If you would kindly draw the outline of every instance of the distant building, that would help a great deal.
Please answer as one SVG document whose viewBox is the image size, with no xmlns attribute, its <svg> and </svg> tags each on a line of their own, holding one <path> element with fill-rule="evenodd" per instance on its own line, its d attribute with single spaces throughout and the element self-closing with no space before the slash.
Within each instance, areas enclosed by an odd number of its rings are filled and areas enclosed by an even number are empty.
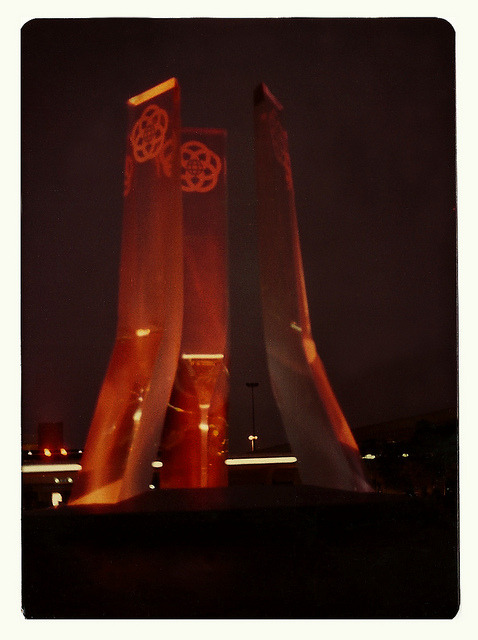
<svg viewBox="0 0 478 640">
<path fill-rule="evenodd" d="M 63 435 L 63 422 L 45 422 L 43 423 L 39 423 L 38 428 L 38 445 L 40 450 L 47 450 L 51 452 L 58 452 L 64 448 Z"/>
<path fill-rule="evenodd" d="M 458 426 L 456 410 L 451 409 L 375 425 L 362 427 L 355 430 L 354 435 L 361 451 L 363 462 L 368 479 L 374 489 L 380 492 L 395 493 L 408 493 L 414 495 L 457 495 L 458 458 Z"/>
</svg>

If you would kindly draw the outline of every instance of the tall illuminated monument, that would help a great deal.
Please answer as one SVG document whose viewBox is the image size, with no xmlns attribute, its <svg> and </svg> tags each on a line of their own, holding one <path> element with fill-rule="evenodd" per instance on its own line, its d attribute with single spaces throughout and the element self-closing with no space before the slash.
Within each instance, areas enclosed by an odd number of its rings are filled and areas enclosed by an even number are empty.
<svg viewBox="0 0 478 640">
<path fill-rule="evenodd" d="M 147 491 L 152 475 L 151 465 L 160 447 L 162 463 L 161 488 L 178 488 L 224 486 L 228 483 L 225 463 L 228 386 L 227 353 L 228 323 L 225 130 L 181 129 L 179 89 L 176 79 L 172 79 L 128 100 L 129 119 L 125 168 L 123 228 L 117 336 L 114 349 L 98 400 L 82 459 L 82 469 L 69 504 L 115 503 Z"/>
<path fill-rule="evenodd" d="M 323 487 L 353 491 L 370 491 L 364 477 L 357 445 L 330 385 L 323 365 L 318 355 L 311 331 L 298 231 L 292 175 L 287 135 L 282 123 L 282 107 L 265 85 L 261 84 L 256 90 L 254 103 L 257 205 L 261 289 L 264 329 L 268 365 L 273 391 L 293 453 L 297 457 L 299 474 L 303 483 Z"/>
<path fill-rule="evenodd" d="M 82 468 L 69 504 L 116 503 L 146 491 L 151 477 L 151 465 L 160 446 L 162 462 L 161 488 L 216 487 L 228 485 L 225 465 L 228 387 L 228 316 L 225 131 L 221 130 L 181 129 L 179 87 L 174 78 L 128 100 L 129 122 L 125 165 L 124 206 L 117 335 L 115 345 L 97 403 L 82 460 Z M 369 491 L 362 472 L 358 449 L 328 381 L 311 334 L 299 242 L 287 136 L 281 124 L 282 107 L 263 84 L 256 92 L 255 124 L 259 238 L 263 316 L 269 369 L 275 397 L 304 483 L 347 490 Z"/>
<path fill-rule="evenodd" d="M 99 396 L 82 458 L 82 468 L 69 504 L 115 503 L 146 491 L 151 478 L 151 462 L 155 459 L 160 441 L 162 428 L 175 376 L 180 349 L 183 308 L 183 255 L 180 147 L 180 94 L 177 80 L 172 79 L 128 100 L 128 130 L 125 166 L 124 205 L 117 330 L 115 345 Z"/>
<path fill-rule="evenodd" d="M 162 463 L 161 488 L 188 488 L 227 486 L 227 469 L 225 465 L 228 387 L 228 299 L 227 266 L 226 183 L 226 132 L 222 130 L 200 129 L 183 129 L 181 151 L 181 185 L 183 193 L 184 299 L 184 312 L 180 356 L 174 385 L 165 420 L 160 452 Z"/>
</svg>

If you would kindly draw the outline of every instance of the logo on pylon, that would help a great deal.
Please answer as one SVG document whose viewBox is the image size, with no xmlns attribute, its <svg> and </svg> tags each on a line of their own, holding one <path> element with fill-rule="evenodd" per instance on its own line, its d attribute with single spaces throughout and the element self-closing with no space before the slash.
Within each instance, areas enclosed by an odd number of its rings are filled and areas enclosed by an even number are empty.
<svg viewBox="0 0 478 640">
<path fill-rule="evenodd" d="M 161 151 L 165 143 L 165 138 L 169 120 L 167 112 L 156 105 L 150 104 L 143 112 L 141 116 L 135 124 L 131 133 L 130 138 L 135 159 L 139 162 L 145 162 L 156 157 Z"/>
<path fill-rule="evenodd" d="M 211 150 L 204 144 L 198 141 L 187 141 L 181 147 L 181 178 L 182 190 L 188 192 L 207 192 L 211 190 L 216 186 L 222 166 L 219 156 Z"/>
</svg>

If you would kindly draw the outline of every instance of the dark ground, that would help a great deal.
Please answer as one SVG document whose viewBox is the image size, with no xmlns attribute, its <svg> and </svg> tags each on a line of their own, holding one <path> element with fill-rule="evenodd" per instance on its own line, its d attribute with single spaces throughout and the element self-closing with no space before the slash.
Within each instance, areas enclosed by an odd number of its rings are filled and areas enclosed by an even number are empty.
<svg viewBox="0 0 478 640">
<path fill-rule="evenodd" d="M 248 487 L 219 490 L 175 490 L 152 493 L 122 505 L 121 510 L 61 507 L 56 510 L 25 512 L 23 519 L 23 608 L 26 618 L 274 618 L 453 618 L 458 608 L 458 580 L 456 506 L 452 499 L 410 498 L 399 496 L 359 496 L 305 487 Z"/>
</svg>

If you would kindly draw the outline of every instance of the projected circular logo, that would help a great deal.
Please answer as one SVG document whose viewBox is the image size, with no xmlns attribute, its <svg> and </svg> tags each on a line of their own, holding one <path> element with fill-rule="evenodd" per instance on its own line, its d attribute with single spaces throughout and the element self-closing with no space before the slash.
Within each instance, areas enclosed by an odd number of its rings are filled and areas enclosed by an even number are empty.
<svg viewBox="0 0 478 640">
<path fill-rule="evenodd" d="M 131 133 L 130 138 L 135 159 L 139 162 L 145 162 L 156 157 L 161 151 L 163 146 L 168 125 L 168 115 L 166 111 L 153 104 L 147 107 L 135 124 Z"/>
<path fill-rule="evenodd" d="M 188 192 L 207 192 L 211 190 L 216 186 L 222 166 L 219 156 L 212 151 L 204 144 L 198 141 L 188 141 L 181 146 L 181 178 L 182 190 Z"/>
</svg>

